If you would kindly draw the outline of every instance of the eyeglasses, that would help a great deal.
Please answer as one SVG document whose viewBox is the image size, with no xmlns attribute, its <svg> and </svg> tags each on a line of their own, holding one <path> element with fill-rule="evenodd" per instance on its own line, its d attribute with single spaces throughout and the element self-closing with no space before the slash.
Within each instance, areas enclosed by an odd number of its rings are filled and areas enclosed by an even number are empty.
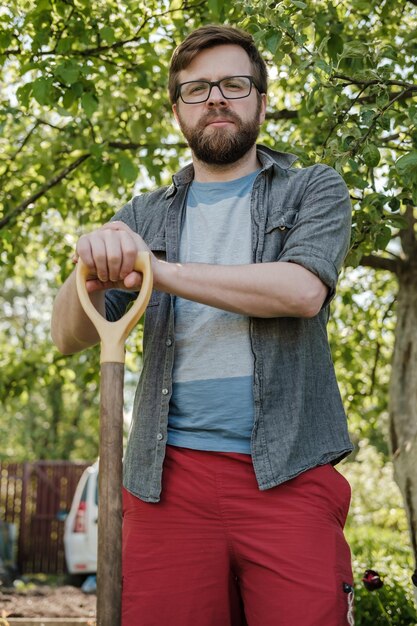
<svg viewBox="0 0 417 626">
<path fill-rule="evenodd" d="M 258 87 L 251 76 L 230 76 L 214 82 L 204 80 L 188 81 L 177 86 L 176 97 L 176 101 L 180 97 L 183 102 L 187 104 L 196 104 L 206 102 L 209 98 L 213 87 L 217 86 L 224 98 L 229 100 L 245 98 L 249 96 L 252 90 L 252 84 L 259 91 Z"/>
</svg>

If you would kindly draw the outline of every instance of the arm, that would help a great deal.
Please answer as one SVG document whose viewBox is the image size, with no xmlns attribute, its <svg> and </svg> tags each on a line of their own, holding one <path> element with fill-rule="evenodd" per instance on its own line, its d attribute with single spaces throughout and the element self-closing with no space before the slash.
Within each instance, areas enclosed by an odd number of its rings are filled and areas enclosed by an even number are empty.
<svg viewBox="0 0 417 626">
<path fill-rule="evenodd" d="M 209 265 L 192 263 L 183 265 L 156 261 L 154 265 L 154 284 L 157 289 L 191 300 L 222 309 L 254 317 L 313 317 L 319 312 L 326 298 L 328 289 L 320 279 L 311 272 L 303 267 L 294 263 L 281 262 L 231 266 Z"/>
<path fill-rule="evenodd" d="M 328 288 L 316 275 L 296 263 L 280 262 L 234 266 L 211 265 L 190 263 L 186 264 L 169 263 L 156 259 L 140 236 L 135 233 L 124 223 L 115 221 L 105 225 L 98 231 L 80 241 L 77 249 L 83 260 L 91 269 L 92 276 L 100 276 L 101 280 L 91 280 L 88 287 L 91 292 L 116 285 L 111 281 L 123 280 L 125 289 L 140 290 L 141 275 L 132 271 L 133 261 L 138 251 L 143 250 L 150 251 L 155 289 L 215 307 L 249 316 L 266 317 L 291 316 L 298 317 L 312 317 L 318 313 L 327 295 Z M 129 259 L 125 243 L 133 241 L 133 247 Z"/>
<path fill-rule="evenodd" d="M 131 284 L 134 277 L 140 285 L 140 275 L 133 276 L 134 272 L 129 277 L 136 255 L 135 235 L 129 228 L 115 235 L 104 227 L 87 235 L 82 236 L 78 242 L 75 260 L 79 255 L 91 268 L 91 279 L 87 284 L 92 302 L 99 312 L 105 317 L 105 309 L 104 290 L 113 287 L 129 288 L 129 279 Z M 84 312 L 79 301 L 76 287 L 75 272 L 73 272 L 65 282 L 57 294 L 53 308 L 51 324 L 51 333 L 53 341 L 63 354 L 72 354 L 98 343 L 99 337 L 93 324 Z M 99 275 L 103 280 L 97 280 Z M 111 268 L 109 274 L 107 266 Z M 126 277 L 128 285 L 124 282 Z"/>
<path fill-rule="evenodd" d="M 52 338 L 55 344 L 62 353 L 68 355 L 82 350 L 99 342 L 99 337 L 93 325 L 82 309 L 77 295 L 74 271 L 59 290 L 54 303 L 51 324 L 51 332 Z M 99 311 L 104 315 L 104 292 L 98 291 L 91 295 L 94 304 Z"/>
</svg>

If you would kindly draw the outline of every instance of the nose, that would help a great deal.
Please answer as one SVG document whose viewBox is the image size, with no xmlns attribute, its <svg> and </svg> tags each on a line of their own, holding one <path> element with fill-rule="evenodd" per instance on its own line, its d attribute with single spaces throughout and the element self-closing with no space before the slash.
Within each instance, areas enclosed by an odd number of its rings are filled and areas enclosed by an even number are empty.
<svg viewBox="0 0 417 626">
<path fill-rule="evenodd" d="M 217 104 L 219 104 L 223 106 L 227 106 L 227 101 L 224 97 L 218 85 L 214 85 L 211 89 L 210 95 L 208 99 L 207 104 L 209 107 L 213 107 Z"/>
</svg>

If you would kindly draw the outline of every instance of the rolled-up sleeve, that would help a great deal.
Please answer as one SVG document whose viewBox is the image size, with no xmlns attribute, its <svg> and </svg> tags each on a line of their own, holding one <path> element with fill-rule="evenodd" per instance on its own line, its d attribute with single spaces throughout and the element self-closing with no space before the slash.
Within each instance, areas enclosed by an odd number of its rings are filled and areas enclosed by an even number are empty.
<svg viewBox="0 0 417 626">
<path fill-rule="evenodd" d="M 326 304 L 333 297 L 337 282 L 339 273 L 348 250 L 350 241 L 352 209 L 348 190 L 341 176 L 333 169 L 324 165 L 317 165 L 310 168 L 309 177 L 301 199 L 295 223 L 288 233 L 279 261 L 291 262 L 299 264 L 318 276 L 329 289 Z"/>
</svg>

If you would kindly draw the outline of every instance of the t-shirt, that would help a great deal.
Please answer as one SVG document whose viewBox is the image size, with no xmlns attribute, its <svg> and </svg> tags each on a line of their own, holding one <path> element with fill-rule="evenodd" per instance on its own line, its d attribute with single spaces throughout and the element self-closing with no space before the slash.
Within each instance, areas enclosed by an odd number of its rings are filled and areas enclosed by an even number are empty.
<svg viewBox="0 0 417 626">
<path fill-rule="evenodd" d="M 195 449 L 250 453 L 250 441 L 254 418 L 253 387 L 253 357 L 249 334 L 249 321 L 248 317 L 176 297 L 174 307 L 175 331 L 175 355 L 168 427 L 168 444 Z M 250 201 L 252 188 L 257 172 L 253 172 L 245 177 L 226 182 L 204 183 L 194 181 L 190 187 L 181 234 L 179 259 L 182 264 L 187 262 L 229 265 L 252 263 Z"/>
</svg>

